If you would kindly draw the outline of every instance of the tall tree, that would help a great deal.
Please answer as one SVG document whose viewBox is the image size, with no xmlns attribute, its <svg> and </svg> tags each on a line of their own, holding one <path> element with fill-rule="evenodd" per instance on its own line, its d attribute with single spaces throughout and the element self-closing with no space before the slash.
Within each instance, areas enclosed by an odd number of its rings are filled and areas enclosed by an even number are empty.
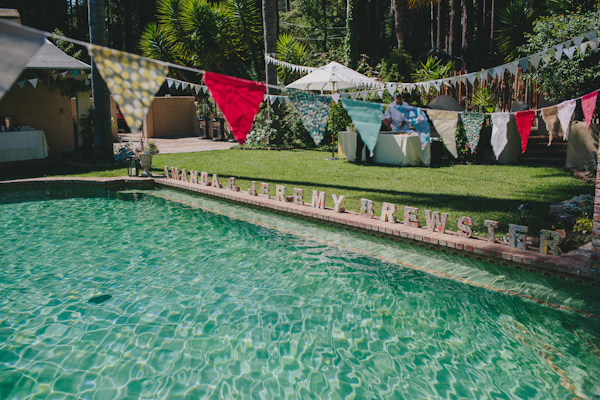
<svg viewBox="0 0 600 400">
<path fill-rule="evenodd" d="M 463 0 L 462 25 L 462 37 L 461 56 L 463 63 L 462 67 L 466 71 L 468 67 L 467 64 L 469 56 L 469 43 L 473 40 L 472 36 L 473 14 L 473 4 L 472 0 Z"/>
<path fill-rule="evenodd" d="M 436 46 L 441 49 L 445 49 L 446 27 L 446 1 L 439 1 L 437 5 L 437 35 Z"/>
<path fill-rule="evenodd" d="M 404 48 L 404 43 L 406 36 L 408 20 L 408 9 L 411 8 L 417 9 L 422 8 L 432 3 L 436 3 L 440 0 L 391 0 L 391 11 L 394 23 L 394 31 L 396 36 L 398 49 Z"/>
<path fill-rule="evenodd" d="M 458 28 L 460 24 L 460 0 L 450 0 L 450 20 L 449 33 L 448 52 L 455 56 L 459 53 L 458 48 L 458 41 L 459 33 Z"/>
<path fill-rule="evenodd" d="M 278 17 L 277 0 L 262 0 L 262 8 L 265 54 L 272 54 L 277 52 L 278 24 Z M 277 85 L 277 68 L 276 66 L 265 61 L 266 81 L 268 85 Z M 275 88 L 267 87 L 267 93 L 271 94 L 276 92 Z"/>
<path fill-rule="evenodd" d="M 112 158 L 113 152 L 111 125 L 110 102 L 110 94 L 105 82 L 101 77 L 94 61 L 92 59 L 92 93 L 94 105 L 94 113 L 93 117 L 94 125 L 94 157 L 98 160 L 106 160 Z M 105 22 L 105 5 L 104 0 L 88 0 L 89 14 L 90 42 L 97 45 L 106 46 L 107 44 Z"/>
</svg>

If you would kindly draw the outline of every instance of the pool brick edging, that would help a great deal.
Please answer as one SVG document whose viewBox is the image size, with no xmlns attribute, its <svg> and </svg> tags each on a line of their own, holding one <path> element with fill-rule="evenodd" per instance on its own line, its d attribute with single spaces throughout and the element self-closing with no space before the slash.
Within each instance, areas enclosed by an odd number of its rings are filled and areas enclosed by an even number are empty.
<svg viewBox="0 0 600 400">
<path fill-rule="evenodd" d="M 384 222 L 376 217 L 364 217 L 357 213 L 349 211 L 338 213 L 331 208 L 320 209 L 312 207 L 309 202 L 302 205 L 277 200 L 273 197 L 267 198 L 251 195 L 244 191 L 232 191 L 228 187 L 216 188 L 162 177 L 144 178 L 117 177 L 115 178 L 38 178 L 0 182 L 0 187 L 11 187 L 43 185 L 59 185 L 70 184 L 90 186 L 99 186 L 107 189 L 124 187 L 144 189 L 152 188 L 156 185 L 210 196 L 233 202 L 330 225 L 345 229 L 368 234 L 425 248 L 541 275 L 593 286 L 600 287 L 600 266 L 587 257 L 565 255 L 561 256 L 543 254 L 537 251 L 520 249 L 497 242 L 491 243 L 485 238 L 464 238 L 453 232 L 440 233 L 421 228 L 408 227 L 401 223 Z"/>
</svg>

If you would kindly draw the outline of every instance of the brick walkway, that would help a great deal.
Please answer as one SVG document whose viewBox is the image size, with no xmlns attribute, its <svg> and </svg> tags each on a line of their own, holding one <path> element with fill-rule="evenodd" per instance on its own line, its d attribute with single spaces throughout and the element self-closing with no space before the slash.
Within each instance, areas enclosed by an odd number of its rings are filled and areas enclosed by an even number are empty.
<svg viewBox="0 0 600 400">
<path fill-rule="evenodd" d="M 171 138 L 150 138 L 150 140 L 156 143 L 161 154 L 183 153 L 207 151 L 228 149 L 237 144 L 237 142 L 219 141 L 214 141 L 210 139 L 201 139 L 197 137 L 173 137 Z M 124 143 L 132 142 L 134 149 L 140 141 L 140 134 L 128 133 L 130 134 L 119 134 L 119 142 L 114 144 L 115 153 Z"/>
<path fill-rule="evenodd" d="M 0 188 L 7 186 L 37 186 L 47 184 L 64 184 L 97 185 L 108 188 L 133 187 L 141 188 L 168 187 L 192 193 L 196 193 L 275 212 L 339 227 L 343 229 L 355 231 L 409 244 L 503 266 L 536 274 L 600 287 L 600 272 L 590 261 L 590 257 L 570 253 L 562 256 L 545 255 L 536 250 L 525 250 L 514 248 L 502 243 L 490 243 L 484 238 L 464 238 L 453 232 L 439 233 L 431 232 L 424 228 L 413 228 L 400 223 L 384 222 L 377 218 L 364 217 L 357 213 L 351 212 L 336 213 L 332 208 L 319 209 L 312 207 L 309 203 L 302 205 L 279 201 L 272 197 L 266 198 L 250 195 L 247 191 L 231 191 L 225 183 L 227 178 L 220 177 L 223 188 L 219 188 L 157 176 L 153 178 L 41 178 L 0 182 Z"/>
</svg>

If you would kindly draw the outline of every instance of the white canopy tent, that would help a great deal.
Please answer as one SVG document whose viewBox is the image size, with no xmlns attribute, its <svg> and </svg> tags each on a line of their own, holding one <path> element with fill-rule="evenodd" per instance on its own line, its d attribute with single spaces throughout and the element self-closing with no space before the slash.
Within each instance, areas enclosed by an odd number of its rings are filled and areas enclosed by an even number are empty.
<svg viewBox="0 0 600 400">
<path fill-rule="evenodd" d="M 368 77 L 352 69 L 334 61 L 328 64 L 318 68 L 301 78 L 286 86 L 286 88 L 317 91 L 323 92 L 328 91 L 334 93 L 340 90 L 375 88 L 383 88 L 384 84 L 374 79 Z M 335 131 L 332 134 L 332 155 L 331 159 L 336 159 L 334 155 Z M 335 110 L 334 108 L 333 119 L 335 128 Z"/>
</svg>

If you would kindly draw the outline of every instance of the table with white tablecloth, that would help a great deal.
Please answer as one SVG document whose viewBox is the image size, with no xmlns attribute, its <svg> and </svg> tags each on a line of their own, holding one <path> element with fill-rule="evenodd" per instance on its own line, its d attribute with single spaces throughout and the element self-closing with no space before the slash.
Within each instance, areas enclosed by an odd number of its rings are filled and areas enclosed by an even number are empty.
<svg viewBox="0 0 600 400">
<path fill-rule="evenodd" d="M 418 134 L 414 133 L 404 133 L 380 132 L 378 138 L 374 151 L 374 162 L 382 164 L 405 165 L 422 165 L 429 166 L 431 159 L 430 143 L 422 150 L 421 143 Z M 342 131 L 339 135 L 338 150 L 340 154 L 340 158 L 345 158 L 351 161 L 355 161 L 356 147 L 356 132 Z M 363 152 L 363 160 L 365 159 L 364 155 L 367 150 L 365 145 Z"/>
<path fill-rule="evenodd" d="M 21 160 L 40 159 L 48 157 L 48 145 L 45 136 L 44 131 L 9 131 L 7 132 L 0 132 L 0 162 L 17 161 Z"/>
</svg>

